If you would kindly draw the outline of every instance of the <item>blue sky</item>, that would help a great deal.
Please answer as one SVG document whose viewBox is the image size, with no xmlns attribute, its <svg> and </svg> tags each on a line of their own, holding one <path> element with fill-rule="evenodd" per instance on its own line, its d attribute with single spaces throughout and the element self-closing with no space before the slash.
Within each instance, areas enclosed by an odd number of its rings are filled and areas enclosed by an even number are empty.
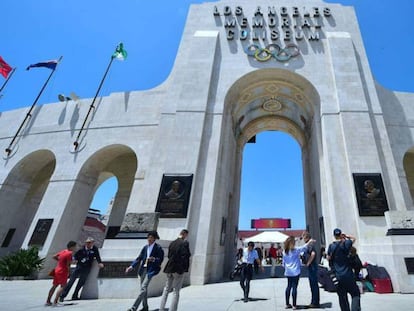
<svg viewBox="0 0 414 311">
<path fill-rule="evenodd" d="M 117 3 L 105 0 L 72 1 L 40 0 L 2 0 L 2 30 L 0 54 L 9 64 L 17 69 L 0 99 L 0 112 L 21 108 L 25 114 L 49 73 L 47 69 L 39 68 L 28 71 L 24 70 L 29 64 L 64 56 L 62 61 L 38 104 L 57 102 L 57 94 L 75 92 L 80 98 L 92 98 L 116 45 L 122 40 L 128 53 L 128 60 L 114 63 L 100 93 L 104 96 L 114 92 L 150 89 L 164 81 L 171 71 L 183 30 L 189 4 L 209 1 L 178 0 L 142 1 L 133 0 Z M 240 229 L 249 229 L 251 218 L 270 217 L 292 218 L 292 227 L 305 228 L 301 158 L 299 145 L 285 133 L 269 132 L 258 135 L 256 144 L 247 146 L 244 153 Z M 327 2 L 354 6 L 356 11 L 372 71 L 377 81 L 389 89 L 401 91 L 414 92 L 413 63 L 414 37 L 411 23 L 414 4 L 413 0 L 339 0 Z M 116 180 L 101 186 L 91 207 L 105 209 L 109 200 L 116 188 Z"/>
</svg>

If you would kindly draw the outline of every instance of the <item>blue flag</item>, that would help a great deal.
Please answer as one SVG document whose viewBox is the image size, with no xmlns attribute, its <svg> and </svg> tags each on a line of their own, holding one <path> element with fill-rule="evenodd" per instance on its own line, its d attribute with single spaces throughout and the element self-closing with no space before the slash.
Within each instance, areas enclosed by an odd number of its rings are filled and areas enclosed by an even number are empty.
<svg viewBox="0 0 414 311">
<path fill-rule="evenodd" d="M 50 69 L 55 70 L 56 67 L 58 63 L 58 60 L 50 60 L 48 61 L 40 62 L 38 63 L 29 65 L 26 69 L 27 70 L 34 67 L 45 67 Z"/>
</svg>

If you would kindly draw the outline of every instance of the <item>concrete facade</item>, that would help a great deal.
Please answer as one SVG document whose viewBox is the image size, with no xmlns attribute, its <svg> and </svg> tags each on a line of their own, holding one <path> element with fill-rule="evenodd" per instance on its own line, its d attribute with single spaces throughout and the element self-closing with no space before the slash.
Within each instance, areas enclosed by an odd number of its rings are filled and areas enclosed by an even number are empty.
<svg viewBox="0 0 414 311">
<path fill-rule="evenodd" d="M 116 176 L 119 184 L 109 220 L 108 226 L 121 227 L 126 213 L 154 213 L 163 174 L 194 174 L 187 218 L 160 218 L 157 229 L 165 245 L 185 226 L 191 231 L 192 262 L 188 281 L 192 284 L 202 284 L 219 280 L 232 267 L 239 212 L 241 168 L 244 144 L 254 135 L 267 130 L 284 131 L 296 139 L 302 150 L 306 219 L 311 233 L 330 241 L 333 228 L 339 227 L 357 237 L 357 247 L 362 259 L 384 265 L 392 276 L 394 290 L 398 292 L 414 292 L 414 276 L 408 273 L 405 258 L 414 258 L 414 225 L 410 220 L 414 215 L 414 121 L 413 94 L 393 92 L 378 85 L 372 76 L 353 8 L 316 1 L 291 1 L 222 1 L 191 6 L 174 67 L 168 79 L 153 90 L 116 93 L 99 99 L 81 137 L 79 149 L 74 151 L 72 145 L 92 100 L 86 99 L 36 107 L 8 156 L 4 154 L 0 174 L 0 242 L 11 228 L 16 229 L 10 244 L 0 249 L 0 255 L 27 246 L 39 219 L 54 219 L 41 251 L 42 256 L 49 256 L 64 246 L 72 232 L 75 237 L 79 233 L 95 191 L 108 177 Z M 360 216 L 353 176 L 360 173 L 381 174 L 389 209 L 384 216 Z M 144 242 L 129 239 L 106 239 L 101 252 L 105 262 L 131 261 Z M 6 148 L 15 132 L 15 126 L 24 119 L 26 108 L 0 114 L 0 143 Z M 100 280 L 99 297 L 114 296 L 116 280 Z M 268 55 L 278 48 L 287 48 L 278 54 L 279 61 Z M 254 51 L 274 43 L 266 50 Z M 134 291 L 118 295 L 134 295 Z M 222 234 L 223 220 L 227 224 Z"/>
</svg>

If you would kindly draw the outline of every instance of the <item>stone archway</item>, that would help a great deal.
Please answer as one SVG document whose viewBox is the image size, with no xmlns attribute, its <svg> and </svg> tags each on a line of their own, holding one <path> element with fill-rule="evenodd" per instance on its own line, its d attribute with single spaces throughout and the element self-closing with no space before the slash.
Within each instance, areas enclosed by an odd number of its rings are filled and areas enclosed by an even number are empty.
<svg viewBox="0 0 414 311">
<path fill-rule="evenodd" d="M 138 164 L 135 152 L 127 146 L 123 145 L 109 145 L 97 151 L 88 158 L 83 165 L 78 174 L 59 224 L 59 231 L 55 234 L 53 244 L 62 244 L 68 237 L 70 231 L 72 239 L 76 239 L 80 233 L 95 192 L 104 181 L 113 176 L 117 177 L 118 183 L 118 191 L 116 192 L 108 222 L 108 227 L 120 226 L 122 222 L 128 203 Z"/>
<path fill-rule="evenodd" d="M 1 204 L 0 213 L 0 243 L 2 244 L 0 250 L 0 256 L 20 249 L 42 199 L 49 184 L 50 179 L 55 169 L 56 163 L 55 155 L 50 150 L 38 150 L 28 155 L 18 162 L 10 172 L 7 177 L 0 190 L 0 200 Z"/>
<path fill-rule="evenodd" d="M 281 131 L 289 134 L 298 142 L 302 151 L 303 175 L 306 218 L 307 223 L 311 232 L 314 236 L 324 235 L 323 229 L 319 225 L 322 214 L 320 207 L 321 193 L 319 170 L 320 131 L 319 113 L 320 101 L 318 93 L 309 81 L 299 75 L 283 69 L 262 69 L 250 73 L 237 80 L 229 90 L 225 100 L 225 117 L 227 128 L 224 135 L 229 135 L 228 139 L 233 139 L 235 143 L 231 148 L 225 147 L 224 153 L 228 152 L 230 158 L 234 159 L 234 165 L 231 169 L 233 185 L 231 193 L 232 201 L 229 200 L 228 219 L 231 228 L 236 227 L 239 216 L 239 209 L 242 159 L 244 146 L 250 138 L 261 132 L 271 130 Z M 228 233 L 229 238 L 228 247 L 232 251 L 225 253 L 226 268 L 231 269 L 234 252 L 232 231 Z"/>
</svg>

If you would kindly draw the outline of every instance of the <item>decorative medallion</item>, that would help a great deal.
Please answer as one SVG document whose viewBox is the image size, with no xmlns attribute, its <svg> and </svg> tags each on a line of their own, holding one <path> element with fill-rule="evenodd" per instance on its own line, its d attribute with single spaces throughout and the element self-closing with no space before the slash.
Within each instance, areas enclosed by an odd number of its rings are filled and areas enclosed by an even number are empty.
<svg viewBox="0 0 414 311">
<path fill-rule="evenodd" d="M 263 102 L 262 107 L 265 111 L 271 112 L 275 112 L 279 111 L 283 108 L 283 104 L 282 103 L 278 98 L 274 97 L 270 97 Z"/>
</svg>

